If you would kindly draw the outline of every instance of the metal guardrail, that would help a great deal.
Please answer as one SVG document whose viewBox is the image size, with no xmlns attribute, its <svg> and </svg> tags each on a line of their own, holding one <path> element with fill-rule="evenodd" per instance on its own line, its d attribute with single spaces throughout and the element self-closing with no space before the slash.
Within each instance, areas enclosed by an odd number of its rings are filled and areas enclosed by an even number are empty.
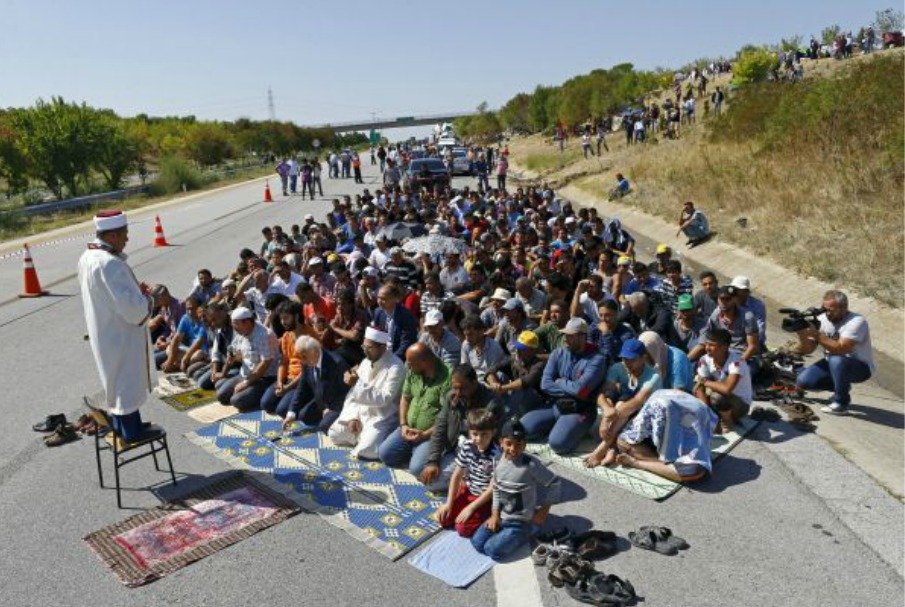
<svg viewBox="0 0 905 607">
<path fill-rule="evenodd" d="M 82 208 L 109 201 L 120 200 L 135 195 L 148 192 L 152 184 L 133 186 L 112 191 L 92 194 L 68 199 L 24 206 L 10 209 L 0 209 L 0 216 L 10 214 L 21 214 L 27 217 L 44 214 L 48 214 L 60 211 Z M 229 167 L 204 171 L 202 175 L 222 177 L 230 175 L 246 170 L 264 166 L 259 162 L 245 163 Z M 149 181 L 153 180 L 154 173 L 149 176 Z"/>
</svg>

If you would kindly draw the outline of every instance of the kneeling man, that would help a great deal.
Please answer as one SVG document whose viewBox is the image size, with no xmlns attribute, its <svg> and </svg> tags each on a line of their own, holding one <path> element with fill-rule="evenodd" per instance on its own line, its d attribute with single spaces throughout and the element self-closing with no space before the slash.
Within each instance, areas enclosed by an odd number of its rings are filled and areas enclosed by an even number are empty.
<svg viewBox="0 0 905 607">
<path fill-rule="evenodd" d="M 357 368 L 346 373 L 345 381 L 352 388 L 347 395 L 340 416 L 329 429 L 328 435 L 335 445 L 353 446 L 352 456 L 367 459 L 377 459 L 379 445 L 398 425 L 398 405 L 405 376 L 405 364 L 387 348 L 391 341 L 390 335 L 373 327 L 367 327 L 362 346 L 366 357 Z"/>
</svg>

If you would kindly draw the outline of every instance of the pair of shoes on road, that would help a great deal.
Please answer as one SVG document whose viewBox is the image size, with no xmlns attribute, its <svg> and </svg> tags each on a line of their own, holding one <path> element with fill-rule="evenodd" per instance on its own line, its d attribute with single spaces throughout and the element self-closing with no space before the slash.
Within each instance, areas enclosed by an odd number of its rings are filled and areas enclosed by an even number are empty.
<svg viewBox="0 0 905 607">
<path fill-rule="evenodd" d="M 599 560 L 615 554 L 618 550 L 616 543 L 616 534 L 611 531 L 591 530 L 578 534 L 574 534 L 567 527 L 562 527 L 537 534 L 535 538 L 540 543 L 533 556 L 535 564 L 539 566 L 544 564 L 548 559 L 546 555 L 557 552 L 574 554 L 585 560 Z"/>
<path fill-rule="evenodd" d="M 75 430 L 86 435 L 93 435 L 97 433 L 99 429 L 97 421 L 89 414 L 82 414 L 74 425 Z"/>
<path fill-rule="evenodd" d="M 673 535 L 671 529 L 666 527 L 650 526 L 642 526 L 636 531 L 628 533 L 628 539 L 635 547 L 656 552 L 668 556 L 676 555 L 681 550 L 686 550 L 691 546 L 683 539 L 677 536 Z"/>
<path fill-rule="evenodd" d="M 615 575 L 595 571 L 584 576 L 580 576 L 574 584 L 566 584 L 565 588 L 570 597 L 582 603 L 607 607 L 618 607 L 637 604 L 638 597 L 633 586 L 628 580 L 624 580 Z"/>
</svg>

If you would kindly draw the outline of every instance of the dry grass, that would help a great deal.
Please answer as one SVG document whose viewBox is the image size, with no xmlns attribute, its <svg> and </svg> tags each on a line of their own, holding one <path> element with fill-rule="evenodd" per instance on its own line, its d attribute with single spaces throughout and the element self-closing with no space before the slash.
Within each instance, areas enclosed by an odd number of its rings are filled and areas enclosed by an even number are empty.
<svg viewBox="0 0 905 607">
<path fill-rule="evenodd" d="M 849 288 L 898 308 L 903 307 L 905 260 L 905 223 L 903 219 L 902 157 L 891 167 L 877 152 L 854 149 L 799 148 L 795 155 L 770 153 L 754 142 L 712 142 L 701 127 L 686 129 L 681 140 L 626 147 L 618 133 L 610 139 L 611 154 L 604 153 L 600 169 L 596 159 L 577 159 L 562 170 L 543 174 L 546 180 L 573 184 L 596 197 L 604 197 L 616 170 L 622 172 L 639 187 L 627 202 L 673 223 L 682 200 L 693 200 L 707 214 L 718 237 L 811 276 Z M 549 144 L 534 136 L 515 140 L 509 145 L 515 162 L 529 155 L 539 155 Z M 820 70 L 838 71 L 840 62 L 820 61 Z M 892 82 L 889 94 L 902 95 Z M 736 222 L 741 217 L 748 219 L 746 229 Z"/>
</svg>

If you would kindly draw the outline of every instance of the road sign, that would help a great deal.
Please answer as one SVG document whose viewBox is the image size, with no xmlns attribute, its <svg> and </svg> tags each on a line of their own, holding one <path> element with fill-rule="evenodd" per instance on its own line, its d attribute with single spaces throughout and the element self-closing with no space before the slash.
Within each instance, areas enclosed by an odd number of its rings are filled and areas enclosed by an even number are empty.
<svg viewBox="0 0 905 607">
<path fill-rule="evenodd" d="M 315 138 L 312 142 L 312 146 L 316 149 L 320 147 L 321 143 L 319 139 Z"/>
<path fill-rule="evenodd" d="M 380 134 L 375 130 L 371 128 L 369 135 L 369 141 L 371 145 L 377 145 L 380 140 Z"/>
</svg>

